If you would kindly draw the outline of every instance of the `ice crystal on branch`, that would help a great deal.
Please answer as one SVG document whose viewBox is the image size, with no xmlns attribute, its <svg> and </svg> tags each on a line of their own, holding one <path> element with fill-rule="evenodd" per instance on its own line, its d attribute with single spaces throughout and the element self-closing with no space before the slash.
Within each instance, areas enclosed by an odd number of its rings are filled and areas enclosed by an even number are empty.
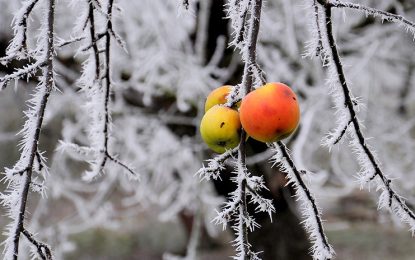
<svg viewBox="0 0 415 260">
<path fill-rule="evenodd" d="M 208 166 L 206 167 L 203 166 L 196 174 L 201 178 L 205 180 L 216 179 L 220 178 L 220 174 L 221 172 L 224 168 L 224 164 L 228 158 L 233 157 L 237 154 L 238 147 L 235 148 L 230 150 L 229 150 L 222 154 L 215 157 L 216 158 L 210 159 L 208 161 Z"/>
<path fill-rule="evenodd" d="M 381 195 L 379 201 L 379 208 L 387 208 L 394 213 L 404 222 L 409 224 L 412 234 L 415 229 L 415 214 L 406 204 L 402 197 L 393 190 L 391 185 L 391 181 L 382 170 L 378 159 L 373 149 L 369 146 L 365 137 L 362 131 L 363 126 L 357 116 L 358 110 L 357 101 L 353 96 L 346 77 L 333 33 L 332 8 L 334 7 L 351 8 L 366 11 L 373 15 L 378 15 L 385 19 L 395 22 L 401 22 L 413 29 L 414 24 L 401 16 L 397 16 L 389 13 L 357 5 L 343 3 L 339 1 L 334 2 L 323 0 L 318 0 L 324 10 L 324 20 L 316 20 L 324 28 L 322 31 L 323 47 L 327 56 L 327 65 L 329 68 L 329 78 L 328 83 L 330 90 L 336 109 L 336 114 L 339 119 L 338 128 L 334 132 L 330 134 L 330 138 L 324 143 L 328 145 L 335 145 L 348 131 L 350 138 L 349 144 L 355 154 L 362 171 L 357 174 L 362 188 L 376 179 L 377 183 L 377 189 L 381 191 Z"/>
<path fill-rule="evenodd" d="M 88 58 L 84 61 L 82 74 L 78 82 L 86 97 L 85 109 L 90 117 L 91 122 L 88 126 L 88 137 L 91 143 L 90 151 L 93 152 L 93 158 L 88 161 L 90 163 L 91 169 L 84 174 L 83 179 L 87 181 L 91 181 L 103 172 L 108 161 L 112 162 L 124 169 L 129 176 L 134 179 L 138 179 L 138 175 L 132 167 L 122 162 L 109 152 L 109 142 L 111 130 L 111 121 L 110 94 L 112 86 L 111 77 L 111 62 L 110 58 L 111 52 L 111 39 L 118 43 L 122 49 L 126 50 L 125 43 L 121 38 L 113 29 L 113 11 L 114 1 L 110 0 L 107 4 L 107 13 L 102 10 L 103 6 L 94 1 L 88 1 L 81 3 L 89 7 L 79 16 L 78 25 L 74 27 L 80 30 L 80 35 L 68 41 L 64 41 L 60 43 L 62 47 L 73 42 L 78 41 L 83 43 L 79 49 L 79 53 L 88 52 Z M 105 46 L 104 58 L 102 56 L 99 49 L 101 45 Z M 77 148 L 72 144 L 73 151 L 77 151 L 81 152 L 82 148 Z M 105 16 L 103 17 L 97 17 L 96 13 Z M 97 21 L 104 19 L 102 24 Z M 101 29 L 105 33 L 98 33 Z M 62 146 L 61 150 L 67 146 Z"/>
<path fill-rule="evenodd" d="M 55 4 L 54 0 L 44 0 L 44 10 L 45 14 L 42 20 L 39 41 L 39 45 L 32 58 L 36 61 L 27 67 L 19 70 L 0 79 L 3 84 L 7 84 L 8 81 L 17 79 L 24 76 L 30 76 L 38 71 L 42 74 L 31 98 L 28 102 L 29 109 L 25 113 L 26 121 L 22 129 L 19 134 L 22 136 L 20 158 L 12 169 L 6 169 L 5 177 L 8 187 L 5 192 L 1 194 L 1 204 L 7 208 L 7 215 L 12 221 L 6 228 L 6 239 L 4 243 L 4 259 L 17 259 L 19 252 L 19 244 L 22 233 L 24 234 L 33 246 L 37 247 L 39 258 L 50 260 L 52 257 L 49 247 L 37 241 L 27 230 L 24 225 L 25 221 L 26 205 L 28 198 L 30 186 L 35 191 L 44 192 L 43 184 L 37 184 L 38 177 L 45 178 L 45 176 L 35 176 L 42 172 L 42 168 L 46 168 L 42 154 L 38 149 L 38 145 L 44 117 L 49 97 L 52 91 L 55 88 L 53 60 L 54 56 L 54 12 Z M 15 37 L 7 51 L 7 55 L 4 60 L 8 62 L 11 59 L 21 59 L 28 52 L 26 43 L 27 19 L 32 10 L 38 1 L 27 1 L 22 8 L 17 14 L 15 32 Z"/>
<path fill-rule="evenodd" d="M 290 156 L 286 147 L 282 142 L 279 142 L 271 146 L 275 153 L 272 160 L 276 166 L 276 163 L 283 172 L 287 173 L 288 185 L 292 185 L 295 190 L 295 194 L 301 204 L 301 210 L 303 217 L 303 224 L 307 232 L 309 233 L 312 244 L 312 255 L 314 259 L 324 260 L 334 258 L 335 253 L 332 247 L 328 242 L 327 238 L 324 232 L 320 210 L 313 196 L 302 179 L 300 173 L 295 166 Z"/>
<path fill-rule="evenodd" d="M 246 133 L 242 130 L 240 146 L 236 148 L 237 154 L 234 176 L 230 179 L 237 184 L 236 190 L 230 193 L 229 201 L 225 203 L 223 209 L 214 220 L 215 224 L 220 224 L 225 228 L 232 219 L 235 223 L 232 227 L 235 233 L 236 237 L 233 242 L 236 249 L 236 255 L 233 259 L 249 259 L 254 260 L 259 259 L 258 253 L 252 252 L 248 237 L 248 232 L 260 226 L 247 211 L 248 198 L 250 198 L 250 202 L 256 204 L 256 211 L 267 212 L 270 216 L 275 210 L 272 201 L 264 198 L 257 192 L 265 188 L 262 177 L 251 176 L 246 167 L 246 143 Z M 262 1 L 246 0 L 231 0 L 227 5 L 228 18 L 230 18 L 234 32 L 233 35 L 234 39 L 231 44 L 240 49 L 245 66 L 241 84 L 235 86 L 227 98 L 227 105 L 231 106 L 244 97 L 253 88 L 253 84 L 257 83 L 262 74 L 256 61 L 256 46 L 259 29 Z M 210 161 L 208 169 L 202 168 L 198 173 L 205 179 L 214 178 L 215 180 L 219 176 L 223 161 L 230 157 L 232 150 Z"/>
</svg>

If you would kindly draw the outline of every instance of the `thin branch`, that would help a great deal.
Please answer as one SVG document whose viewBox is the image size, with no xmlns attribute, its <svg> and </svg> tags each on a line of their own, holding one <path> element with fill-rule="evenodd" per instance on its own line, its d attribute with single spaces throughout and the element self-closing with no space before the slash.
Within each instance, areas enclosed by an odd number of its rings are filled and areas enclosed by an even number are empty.
<svg viewBox="0 0 415 260">
<path fill-rule="evenodd" d="M 21 175 L 22 176 L 25 172 L 29 170 L 29 167 L 26 167 L 22 169 L 14 172 L 13 171 L 12 175 Z"/>
<path fill-rule="evenodd" d="M 99 172 L 102 172 L 105 166 L 107 159 L 108 151 L 109 129 L 110 119 L 109 110 L 109 106 L 111 83 L 110 67 L 111 65 L 110 55 L 111 39 L 111 35 L 110 30 L 112 30 L 112 14 L 113 0 L 109 0 L 107 8 L 107 16 L 108 16 L 105 33 L 105 51 L 104 49 L 105 55 L 105 66 L 104 77 L 105 82 L 104 89 L 105 100 L 104 98 L 104 125 L 103 129 L 104 141 L 103 147 L 104 151 L 104 157 L 101 163 Z"/>
<path fill-rule="evenodd" d="M 389 197 L 389 208 L 392 208 L 393 201 L 396 201 L 397 205 L 397 213 L 404 221 L 409 222 L 414 233 L 415 230 L 415 214 L 406 204 L 404 200 L 391 188 L 391 181 L 383 172 L 372 151 L 368 146 L 365 138 L 361 130 L 361 126 L 356 114 L 354 107 L 354 103 L 346 79 L 341 60 L 333 34 L 331 14 L 331 9 L 335 3 L 328 2 L 323 4 L 325 11 L 326 20 L 325 24 L 327 35 L 328 47 L 331 51 L 332 57 L 339 81 L 342 89 L 346 107 L 351 119 L 357 140 L 357 145 L 366 157 L 373 169 L 373 176 L 369 177 L 368 181 L 373 180 L 377 175 L 383 184 L 383 188 L 387 193 Z M 407 215 L 403 217 L 403 213 Z"/>
<path fill-rule="evenodd" d="M 341 131 L 337 138 L 334 140 L 333 144 L 335 144 L 339 143 L 346 132 L 349 126 L 352 122 L 352 120 L 349 120 L 342 130 Z"/>
<path fill-rule="evenodd" d="M 249 46 L 242 46 L 246 51 L 246 56 L 245 65 L 241 88 L 243 88 L 242 94 L 245 95 L 249 93 L 253 86 L 253 78 L 254 76 L 251 69 L 250 69 L 252 65 L 257 64 L 256 59 L 257 55 L 256 50 L 257 43 L 260 24 L 262 4 L 262 0 L 256 0 L 252 3 L 251 1 L 252 9 L 250 20 L 251 21 L 247 38 L 246 43 Z M 238 152 L 238 178 L 242 178 L 242 181 L 240 189 L 241 195 L 240 193 L 241 202 L 239 214 L 243 214 L 240 216 L 241 226 L 242 230 L 238 230 L 242 233 L 242 249 L 241 253 L 244 255 L 244 259 L 254 259 L 255 254 L 251 253 L 248 236 L 248 229 L 246 221 L 243 216 L 248 217 L 246 195 L 246 176 L 245 172 L 241 172 L 246 168 L 246 133 L 242 128 L 241 135 L 241 139 Z"/>
<path fill-rule="evenodd" d="M 15 37 L 12 43 L 6 51 L 7 54 L 6 57 L 1 58 L 0 61 L 2 63 L 8 63 L 12 60 L 17 58 L 20 59 L 26 57 L 28 53 L 27 46 L 27 37 L 28 19 L 32 11 L 38 2 L 40 0 L 30 0 L 25 2 L 21 9 L 17 12 L 15 19 L 15 35 L 20 37 Z"/>
<path fill-rule="evenodd" d="M 71 38 L 67 40 L 62 40 L 58 42 L 55 46 L 57 47 L 55 48 L 61 48 L 66 46 L 69 45 L 73 44 L 73 43 L 82 41 L 86 38 L 83 36 L 78 36 L 80 37 Z"/>
<path fill-rule="evenodd" d="M 54 52 L 53 48 L 54 40 L 54 20 L 55 0 L 48 0 L 48 7 L 46 10 L 46 23 L 47 28 L 46 35 L 44 40 L 45 44 L 45 50 L 44 61 L 38 61 L 45 64 L 39 88 L 39 100 L 36 99 L 32 102 L 40 102 L 33 107 L 39 109 L 33 113 L 34 127 L 28 127 L 25 137 L 28 151 L 29 152 L 27 165 L 21 175 L 23 179 L 19 185 L 22 185 L 19 197 L 19 204 L 9 206 L 12 207 L 18 206 L 19 210 L 15 220 L 17 224 L 12 232 L 13 242 L 13 246 L 9 249 L 13 251 L 12 259 L 17 260 L 20 240 L 20 235 L 24 230 L 24 221 L 29 190 L 31 183 L 34 164 L 36 158 L 38 154 L 38 145 L 45 111 L 49 96 L 53 88 L 53 60 Z M 22 154 L 26 152 L 24 148 Z M 27 120 L 30 121 L 31 117 Z"/>
<path fill-rule="evenodd" d="M 334 1 L 330 0 L 316 0 L 327 9 L 332 7 L 337 8 L 345 8 L 354 9 L 363 12 L 367 15 L 371 15 L 375 17 L 380 17 L 384 20 L 390 22 L 397 23 L 406 26 L 413 33 L 415 33 L 415 22 L 411 21 L 400 15 L 395 14 L 381 10 L 353 3 L 338 1 L 339 0 Z"/>
<path fill-rule="evenodd" d="M 90 25 L 90 35 L 92 43 L 91 44 L 93 51 L 95 60 L 95 80 L 98 80 L 100 75 L 100 62 L 97 41 L 99 39 L 96 35 L 95 28 L 95 22 L 94 9 L 93 2 L 89 1 L 88 9 L 89 8 L 88 18 Z"/>
<path fill-rule="evenodd" d="M 92 48 L 94 48 L 94 52 L 96 53 L 100 53 L 97 48 L 97 51 L 96 52 L 94 46 L 97 46 L 97 42 L 102 39 L 106 36 L 106 32 L 103 32 L 96 35 L 94 34 L 93 38 L 92 36 L 92 41 L 90 45 L 86 46 L 81 49 L 82 52 L 86 52 L 88 50 Z M 95 19 L 91 18 L 89 18 L 93 20 Z"/>
<path fill-rule="evenodd" d="M 109 159 L 114 163 L 125 169 L 127 171 L 134 177 L 138 178 L 139 176 L 140 175 L 136 172 L 130 167 L 118 159 L 108 153 L 107 152 L 106 156 Z"/>
<path fill-rule="evenodd" d="M 23 228 L 22 232 L 25 236 L 37 249 L 37 251 L 42 260 L 53 260 L 52 253 L 49 246 L 41 242 L 37 241 L 34 237 L 34 235 L 30 233 L 27 229 Z"/>
<path fill-rule="evenodd" d="M 332 247 L 329 243 L 323 227 L 320 211 L 316 203 L 314 198 L 301 176 L 303 172 L 298 170 L 290 156 L 287 147 L 280 141 L 275 144 L 271 144 L 272 147 L 277 150 L 277 157 L 274 163 L 282 163 L 282 168 L 287 171 L 288 175 L 287 176 L 294 185 L 296 191 L 296 195 L 302 200 L 304 209 L 304 224 L 306 228 L 310 233 L 311 239 L 314 243 L 313 247 L 314 259 L 331 259 L 335 253 Z M 310 223 L 309 217 L 314 221 Z M 323 248 L 319 248 L 322 244 Z"/>
<path fill-rule="evenodd" d="M 34 63 L 26 66 L 15 71 L 14 73 L 3 76 L 5 77 L 0 78 L 0 91 L 5 89 L 10 81 L 20 79 L 24 77 L 30 77 L 34 75 L 38 70 L 42 68 L 48 63 L 45 62 L 47 61 L 39 60 Z"/>
<path fill-rule="evenodd" d="M 322 35 L 320 26 L 319 21 L 320 20 L 319 15 L 319 8 L 317 4 L 317 0 L 313 0 L 314 11 L 316 26 L 318 40 L 316 48 L 316 56 L 320 56 L 321 52 L 323 49 L 322 39 Z"/>
<path fill-rule="evenodd" d="M 236 44 L 239 44 L 244 41 L 245 36 L 246 20 L 249 8 L 249 4 L 246 9 L 242 12 L 240 16 L 241 16 L 241 20 L 242 22 L 241 27 L 237 33 L 237 36 L 235 37 L 236 41 Z M 251 2 L 248 3 L 251 4 Z"/>
<path fill-rule="evenodd" d="M 226 160 L 237 155 L 239 147 L 236 147 L 221 154 L 212 159 L 208 160 L 208 165 L 209 166 L 205 167 L 204 166 L 197 171 L 196 174 L 197 175 L 203 179 L 210 180 L 211 178 L 215 180 L 220 177 L 221 170 L 225 169 L 224 168 L 224 164 Z"/>
</svg>

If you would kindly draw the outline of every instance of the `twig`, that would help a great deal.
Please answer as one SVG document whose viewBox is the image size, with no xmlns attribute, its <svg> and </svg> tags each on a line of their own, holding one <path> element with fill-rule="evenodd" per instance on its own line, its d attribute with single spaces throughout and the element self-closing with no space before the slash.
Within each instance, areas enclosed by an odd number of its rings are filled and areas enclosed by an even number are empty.
<svg viewBox="0 0 415 260">
<path fill-rule="evenodd" d="M 389 197 L 389 208 L 393 209 L 392 204 L 395 200 L 397 204 L 396 212 L 403 220 L 409 223 L 414 233 L 415 229 L 415 213 L 406 205 L 404 200 L 391 188 L 391 181 L 382 171 L 372 151 L 368 146 L 365 140 L 366 140 L 361 130 L 361 126 L 356 114 L 354 107 L 354 103 L 350 92 L 341 61 L 333 34 L 331 14 L 331 8 L 334 7 L 342 6 L 342 2 L 335 2 L 335 3 L 318 0 L 322 4 L 325 10 L 326 19 L 325 24 L 327 35 L 328 47 L 331 51 L 332 57 L 339 81 L 342 89 L 346 107 L 351 119 L 353 126 L 357 143 L 356 144 L 357 147 L 362 150 L 363 155 L 365 155 L 373 170 L 373 174 L 370 178 L 368 175 L 368 181 L 373 180 L 377 175 L 383 184 L 383 188 L 387 193 Z M 381 204 L 382 200 L 380 200 Z"/>
<path fill-rule="evenodd" d="M 10 217 L 14 218 L 15 224 L 9 234 L 13 239 L 11 244 L 6 244 L 6 257 L 16 260 L 19 254 L 19 249 L 20 235 L 24 230 L 24 222 L 29 189 L 31 184 L 34 165 L 36 158 L 40 159 L 40 154 L 38 151 L 38 145 L 45 111 L 49 96 L 53 88 L 54 80 L 53 76 L 54 36 L 54 22 L 55 0 L 49 0 L 45 18 L 46 34 L 44 40 L 44 50 L 45 54 L 34 64 L 42 64 L 42 71 L 41 83 L 38 87 L 38 98 L 33 98 L 33 111 L 31 107 L 27 114 L 28 118 L 24 130 L 24 142 L 21 157 L 17 165 L 27 156 L 26 166 L 21 171 L 17 172 L 24 179 L 16 185 L 11 179 L 12 185 L 16 190 L 12 190 L 10 196 L 19 196 L 17 205 L 10 204 Z M 41 68 L 41 65 L 33 66 L 33 73 L 37 70 Z M 15 217 L 12 212 L 17 212 Z M 12 208 L 17 207 L 18 211 Z M 41 161 L 40 166 L 43 165 Z"/>
<path fill-rule="evenodd" d="M 39 60 L 34 63 L 28 65 L 15 71 L 14 73 L 3 76 L 5 77 L 0 78 L 0 90 L 2 90 L 6 88 L 9 81 L 14 80 L 20 79 L 24 77 L 29 77 L 33 75 L 40 69 L 44 67 L 47 63 L 48 62 L 41 60 Z"/>
<path fill-rule="evenodd" d="M 395 14 L 391 13 L 381 10 L 353 3 L 339 1 L 325 0 L 317 0 L 319 3 L 327 9 L 332 7 L 337 8 L 345 8 L 354 9 L 376 17 L 381 17 L 383 21 L 384 20 L 404 25 L 410 28 L 411 32 L 415 34 L 415 23 L 411 21 L 400 15 Z"/>
<path fill-rule="evenodd" d="M 42 260 L 51 260 L 53 259 L 51 251 L 48 245 L 45 244 L 36 240 L 33 235 L 28 230 L 24 228 L 22 231 L 22 232 L 25 236 L 37 249 L 37 251 Z"/>
<path fill-rule="evenodd" d="M 27 49 L 27 35 L 28 19 L 32 11 L 38 2 L 40 0 L 30 0 L 25 2 L 23 6 L 16 15 L 15 20 L 15 35 L 20 37 L 15 37 L 9 47 L 6 51 L 6 57 L 1 58 L 0 61 L 2 63 L 8 63 L 15 58 L 19 59 L 27 57 L 28 52 Z"/>
<path fill-rule="evenodd" d="M 95 81 L 99 80 L 100 72 L 100 61 L 97 43 L 97 39 L 100 39 L 96 36 L 95 27 L 95 22 L 94 9 L 93 2 L 89 1 L 88 9 L 89 8 L 88 18 L 90 25 L 90 35 L 92 43 L 91 44 L 93 51 L 94 55 L 95 69 Z"/>
<path fill-rule="evenodd" d="M 316 56 L 320 56 L 323 49 L 322 38 L 321 30 L 319 22 L 319 8 L 317 4 L 317 0 L 313 0 L 314 11 L 316 26 L 318 40 L 316 50 Z"/>
<path fill-rule="evenodd" d="M 241 88 L 243 88 L 242 97 L 251 91 L 253 84 L 253 74 L 250 68 L 256 63 L 256 55 L 257 57 L 256 49 L 261 17 L 262 0 L 255 0 L 251 3 L 252 7 L 248 36 L 247 40 L 244 40 L 248 46 L 243 46 L 246 52 L 246 57 L 244 71 Z M 250 246 L 248 236 L 248 229 L 246 221 L 244 218 L 248 217 L 246 197 L 246 174 L 243 172 L 246 167 L 246 133 L 243 129 L 241 132 L 241 139 L 238 152 L 238 179 L 242 177 L 242 181 L 240 189 L 241 194 L 240 195 L 241 200 L 240 211 L 240 222 L 242 235 L 242 245 L 238 245 L 242 248 L 241 254 L 243 254 L 245 259 L 253 259 L 255 255 L 250 249 Z"/>
<path fill-rule="evenodd" d="M 334 141 L 333 144 L 335 144 L 339 143 L 342 138 L 346 132 L 348 128 L 348 127 L 352 122 L 352 120 L 349 120 L 342 130 L 338 136 Z"/>
<path fill-rule="evenodd" d="M 203 179 L 210 180 L 211 178 L 215 180 L 220 177 L 220 173 L 223 168 L 224 168 L 224 164 L 228 158 L 232 157 L 237 155 L 239 146 L 235 148 L 224 153 L 219 155 L 212 159 L 208 160 L 208 165 L 209 166 L 205 167 L 204 166 L 197 171 L 196 174 L 197 175 Z"/>
<path fill-rule="evenodd" d="M 314 246 L 314 254 L 316 259 L 321 259 L 317 256 L 321 256 L 324 259 L 329 259 L 333 257 L 335 253 L 326 236 L 324 230 L 321 218 L 321 214 L 316 204 L 315 199 L 302 179 L 302 172 L 297 169 L 293 161 L 290 156 L 286 146 L 280 141 L 275 144 L 271 144 L 274 148 L 278 148 L 284 168 L 285 166 L 289 172 L 288 176 L 293 183 L 297 194 L 303 201 L 306 212 L 312 211 L 310 215 L 304 217 L 310 217 L 314 220 L 317 227 L 316 232 L 318 233 L 313 233 L 313 228 L 310 223 L 306 224 L 306 228 L 310 228 L 310 232 L 313 240 L 315 240 Z M 323 245 L 324 251 L 323 251 L 318 248 L 320 243 Z M 303 192 L 302 196 L 298 191 L 299 189 L 302 193 Z M 276 163 L 280 162 L 280 160 L 276 160 Z M 291 172 L 293 176 L 290 175 Z"/>
<path fill-rule="evenodd" d="M 139 175 L 139 174 L 132 169 L 132 168 L 128 166 L 124 163 L 108 153 L 107 152 L 106 156 L 109 159 L 114 163 L 125 169 L 127 171 L 133 176 L 137 177 L 138 179 Z"/>
</svg>

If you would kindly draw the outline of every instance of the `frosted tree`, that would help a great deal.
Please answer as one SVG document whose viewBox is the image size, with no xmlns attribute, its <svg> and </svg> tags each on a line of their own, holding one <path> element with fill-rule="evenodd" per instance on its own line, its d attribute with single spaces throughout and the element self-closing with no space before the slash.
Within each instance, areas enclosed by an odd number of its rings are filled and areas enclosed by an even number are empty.
<svg viewBox="0 0 415 260">
<path fill-rule="evenodd" d="M 172 221 L 184 214 L 194 217 L 185 257 L 165 253 L 165 259 L 197 259 L 201 253 L 199 249 L 204 233 L 213 236 L 219 232 L 215 224 L 231 228 L 234 233 L 235 259 L 261 259 L 261 254 L 252 246 L 251 231 L 259 229 L 257 213 L 262 212 L 279 221 L 273 202 L 261 195 L 268 188 L 264 176 L 250 173 L 248 163 L 272 160 L 270 166 L 284 172 L 289 186 L 293 188 L 304 228 L 309 234 L 314 259 L 332 259 L 336 255 L 325 234 L 318 197 L 349 192 L 356 187 L 376 188 L 379 210 L 393 211 L 392 220 L 406 222 L 414 233 L 414 213 L 409 201 L 414 201 L 414 130 L 413 51 L 414 23 L 407 18 L 414 17 L 414 8 L 409 1 L 361 1 L 357 4 L 343 1 L 315 0 L 228 0 L 224 6 L 233 34 L 217 37 L 211 56 L 207 52 L 213 1 L 153 0 L 82 0 L 70 1 L 38 0 L 16 1 L 0 0 L 0 23 L 8 25 L 13 19 L 13 28 L 0 27 L 0 40 L 11 41 L 1 62 L 8 66 L 0 76 L 1 96 L 9 92 L 14 82 L 19 90 L 32 93 L 25 116 L 25 123 L 21 131 L 20 157 L 13 167 L 6 168 L 2 177 L 7 186 L 0 194 L 1 203 L 10 220 L 5 232 L 3 259 L 52 259 L 63 259 L 67 253 L 76 249 L 70 236 L 98 227 L 119 229 L 123 218 L 134 217 L 147 210 L 156 211 L 157 221 Z M 302 122 L 295 136 L 285 142 L 270 143 L 267 150 L 251 157 L 246 155 L 246 133 L 242 132 L 241 141 L 238 147 L 208 160 L 205 167 L 199 168 L 207 152 L 197 135 L 205 97 L 213 88 L 236 81 L 226 106 L 232 106 L 252 90 L 264 84 L 265 80 L 289 82 L 300 98 Z M 233 166 L 232 180 L 236 186 L 225 202 L 214 189 L 211 180 L 219 181 L 228 165 Z M 58 124 L 59 142 L 54 140 L 53 148 L 45 152 L 38 147 L 52 138 L 44 138 L 45 129 Z M 71 213 L 45 223 L 44 219 L 63 208 L 69 208 Z M 1 124 L 0 143 L 14 135 Z M 342 188 L 328 187 L 332 181 L 340 181 Z M 256 212 L 247 211 L 247 204 L 253 204 Z M 331 154 L 320 147 L 321 139 Z M 357 181 L 350 176 L 357 171 Z M 308 59 L 301 56 L 320 58 Z"/>
</svg>

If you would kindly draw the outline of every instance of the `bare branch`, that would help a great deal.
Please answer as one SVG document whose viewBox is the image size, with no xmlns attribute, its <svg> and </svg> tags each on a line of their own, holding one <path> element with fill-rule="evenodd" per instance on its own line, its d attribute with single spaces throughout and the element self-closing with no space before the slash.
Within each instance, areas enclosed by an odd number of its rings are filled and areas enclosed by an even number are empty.
<svg viewBox="0 0 415 260">
<path fill-rule="evenodd" d="M 313 246 L 312 250 L 314 259 L 330 259 L 334 257 L 335 253 L 332 247 L 329 243 L 326 235 L 325 234 L 321 218 L 321 214 L 319 209 L 313 196 L 303 180 L 301 176 L 302 172 L 297 169 L 285 145 L 280 141 L 275 144 L 270 144 L 276 151 L 276 156 L 274 157 L 275 163 L 281 163 L 282 170 L 286 172 L 290 182 L 293 184 L 296 191 L 296 196 L 302 201 L 304 220 L 304 225 L 306 229 L 310 234 L 311 241 L 313 242 Z"/>
<path fill-rule="evenodd" d="M 123 168 L 130 173 L 133 178 L 139 178 L 139 174 L 132 169 L 132 168 L 121 161 L 113 156 L 107 153 L 106 156 L 109 159 L 114 163 L 118 165 Z"/>
<path fill-rule="evenodd" d="M 382 21 L 386 21 L 396 23 L 404 26 L 414 34 L 415 32 L 415 22 L 411 21 L 400 15 L 395 14 L 391 13 L 381 10 L 365 6 L 358 4 L 346 2 L 329 0 L 316 0 L 327 9 L 332 7 L 337 8 L 345 8 L 357 10 L 363 12 L 367 15 L 371 15 L 375 17 L 381 17 Z"/>
<path fill-rule="evenodd" d="M 0 58 L 0 62 L 5 64 L 9 63 L 12 59 L 21 59 L 26 58 L 28 53 L 27 46 L 27 35 L 28 19 L 32 11 L 38 2 L 40 0 L 27 0 L 23 5 L 16 15 L 15 18 L 15 36 L 12 42 L 6 51 L 6 57 Z"/>
<path fill-rule="evenodd" d="M 323 2 L 324 5 L 326 20 L 325 24 L 327 43 L 331 56 L 343 94 L 346 108 L 353 126 L 354 134 L 352 134 L 352 146 L 356 148 L 359 161 L 363 166 L 364 168 L 369 167 L 371 168 L 364 171 L 372 172 L 371 176 L 367 176 L 367 172 L 362 178 L 363 181 L 369 181 L 374 180 L 377 175 L 380 180 L 380 188 L 383 192 L 380 198 L 379 207 L 384 207 L 385 195 L 388 195 L 388 207 L 397 214 L 403 221 L 408 223 L 411 227 L 412 232 L 415 232 L 415 214 L 406 204 L 402 197 L 397 194 L 391 187 L 391 180 L 385 175 L 376 159 L 373 151 L 369 147 L 361 129 L 361 125 L 357 117 L 350 89 L 346 79 L 341 60 L 333 34 L 331 14 L 331 9 L 335 3 L 327 2 Z M 369 162 L 367 166 L 365 162 Z M 396 202 L 395 206 L 392 202 Z"/>
<path fill-rule="evenodd" d="M 212 159 L 208 160 L 208 167 L 204 167 L 204 166 L 197 171 L 196 174 L 197 175 L 203 179 L 210 180 L 211 178 L 215 180 L 220 177 L 221 170 L 225 169 L 224 168 L 224 164 L 228 158 L 232 157 L 237 155 L 238 149 L 238 147 L 235 148 L 224 153 L 219 155 Z"/>
<path fill-rule="evenodd" d="M 9 178 L 9 186 L 8 195 L 4 196 L 3 203 L 9 206 L 9 217 L 13 219 L 13 223 L 8 233 L 9 237 L 5 243 L 5 258 L 10 259 L 17 260 L 19 253 L 20 234 L 24 232 L 30 241 L 33 237 L 29 233 L 25 232 L 24 223 L 29 190 L 32 182 L 32 175 L 35 166 L 35 162 L 39 163 L 39 168 L 44 166 L 38 149 L 39 139 L 48 100 L 51 92 L 54 86 L 53 70 L 54 44 L 54 22 L 55 0 L 47 0 L 46 15 L 43 22 L 44 30 L 42 51 L 44 52 L 40 59 L 23 72 L 15 73 L 5 76 L 6 80 L 16 78 L 29 72 L 35 74 L 37 70 L 42 69 L 42 74 L 39 85 L 37 87 L 29 109 L 26 113 L 27 119 L 24 127 L 21 133 L 23 134 L 22 147 L 22 152 L 19 160 L 16 164 L 13 169 L 6 171 L 6 175 L 10 176 L 10 174 L 19 175 L 20 180 Z M 19 168 L 23 170 L 15 172 Z M 35 4 L 36 0 L 31 3 Z M 11 200 L 15 201 L 12 204 Z"/>
<path fill-rule="evenodd" d="M 37 241 L 34 237 L 34 235 L 30 233 L 27 229 L 23 228 L 22 232 L 25 236 L 37 249 L 37 251 L 42 260 L 51 260 L 53 259 L 51 250 L 50 250 L 49 246 L 41 242 Z"/>
<path fill-rule="evenodd" d="M 34 76 L 39 69 L 43 68 L 46 64 L 47 63 L 43 60 L 39 60 L 34 63 L 26 66 L 22 68 L 15 71 L 14 73 L 6 75 L 2 78 L 0 78 L 0 91 L 5 89 L 6 88 L 8 83 L 12 80 L 16 80 L 20 79 L 24 77 L 29 77 Z"/>
<path fill-rule="evenodd" d="M 61 48 L 66 46 L 69 45 L 73 44 L 73 43 L 82 41 L 86 38 L 84 36 L 81 36 L 77 37 L 71 38 L 67 40 L 62 40 L 58 42 L 55 46 L 57 47 L 55 48 Z"/>
</svg>

